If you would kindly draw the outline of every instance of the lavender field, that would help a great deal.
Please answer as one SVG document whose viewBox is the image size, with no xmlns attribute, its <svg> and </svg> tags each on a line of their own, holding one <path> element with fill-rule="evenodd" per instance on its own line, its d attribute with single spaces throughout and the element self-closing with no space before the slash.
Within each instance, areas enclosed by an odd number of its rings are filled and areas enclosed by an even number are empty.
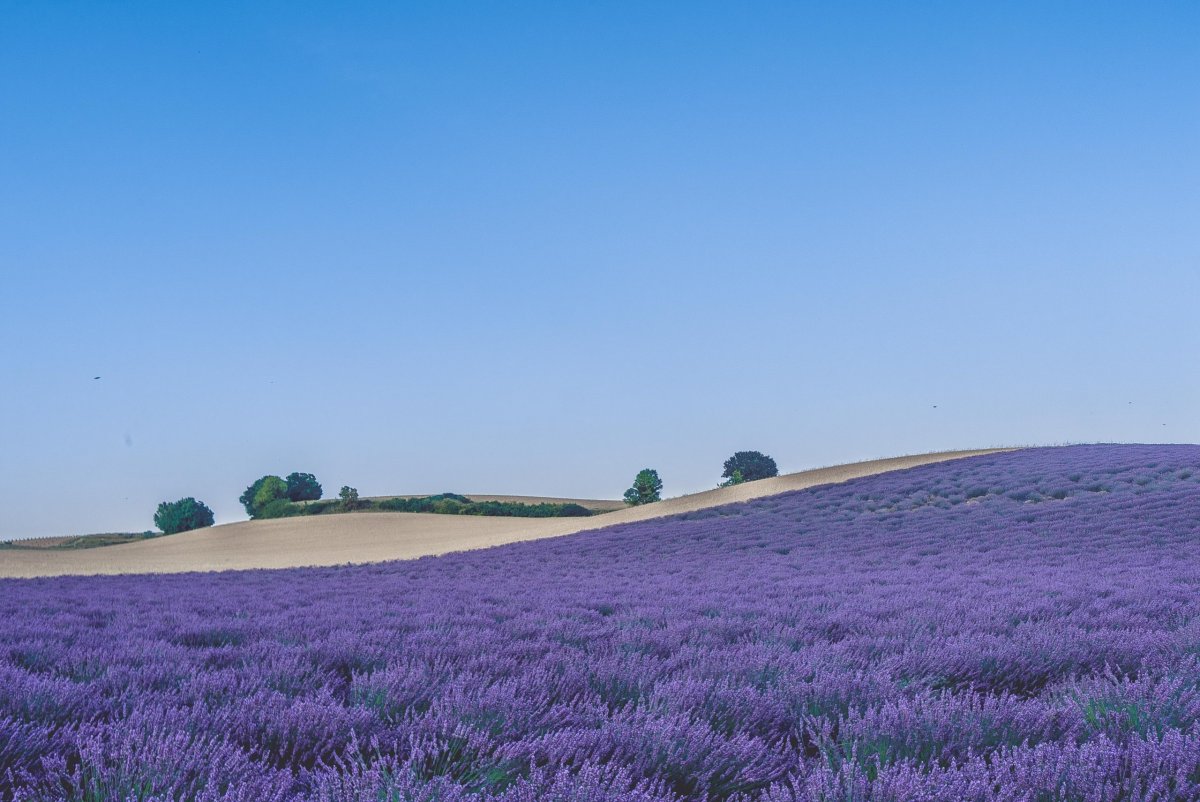
<svg viewBox="0 0 1200 802">
<path fill-rule="evenodd" d="M 1149 800 L 1200 799 L 1200 446 L 1088 446 L 1021 451 L 938 464 L 661 520 L 476 552 L 373 566 L 215 574 L 0 581 L 0 798 L 10 800 L 319 800 L 331 802 L 498 800 Z"/>
</svg>

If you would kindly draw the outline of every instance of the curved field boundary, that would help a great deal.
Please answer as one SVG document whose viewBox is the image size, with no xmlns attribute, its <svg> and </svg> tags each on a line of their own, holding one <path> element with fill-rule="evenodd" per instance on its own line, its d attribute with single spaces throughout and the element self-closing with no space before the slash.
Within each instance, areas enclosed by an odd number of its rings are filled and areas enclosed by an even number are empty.
<svg viewBox="0 0 1200 802">
<path fill-rule="evenodd" d="M 234 523 L 146 541 L 77 551 L 26 550 L 0 551 L 0 577 L 10 578 L 81 574 L 174 573 L 200 571 L 289 568 L 375 562 L 423 557 L 557 536 L 678 514 L 917 466 L 1014 449 L 982 449 L 896 457 L 816 469 L 683 496 L 640 507 L 622 509 L 585 518 L 511 518 L 380 512 L 291 518 Z"/>
</svg>

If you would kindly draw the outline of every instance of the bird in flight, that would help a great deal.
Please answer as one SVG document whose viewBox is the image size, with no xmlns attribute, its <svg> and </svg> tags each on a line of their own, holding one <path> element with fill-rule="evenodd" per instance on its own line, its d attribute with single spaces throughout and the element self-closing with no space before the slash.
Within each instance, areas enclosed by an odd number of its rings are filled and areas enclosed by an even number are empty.
<svg viewBox="0 0 1200 802">
<path fill-rule="evenodd" d="M 102 378 L 99 376 L 95 376 L 94 375 L 93 380 L 98 380 Z"/>
</svg>

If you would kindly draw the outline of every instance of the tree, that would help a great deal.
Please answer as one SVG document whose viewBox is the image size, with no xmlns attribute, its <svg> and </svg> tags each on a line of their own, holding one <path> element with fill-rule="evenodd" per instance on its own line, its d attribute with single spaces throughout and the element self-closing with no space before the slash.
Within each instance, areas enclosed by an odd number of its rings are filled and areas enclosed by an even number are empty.
<svg viewBox="0 0 1200 802">
<path fill-rule="evenodd" d="M 154 523 L 164 534 L 173 534 L 211 526 L 214 522 L 214 515 L 211 509 L 191 496 L 174 502 L 161 502 L 154 516 Z"/>
<path fill-rule="evenodd" d="M 322 487 L 313 474 L 294 472 L 286 476 L 286 495 L 293 502 L 303 501 L 318 500 L 322 497 L 323 491 Z"/>
<path fill-rule="evenodd" d="M 266 478 L 265 476 L 252 483 L 239 497 L 239 501 L 246 510 L 247 515 L 253 517 L 255 512 L 252 500 Z"/>
<path fill-rule="evenodd" d="M 735 469 L 730 477 L 725 481 L 719 483 L 718 487 L 727 487 L 740 484 L 746 481 L 742 473 L 739 469 Z"/>
<path fill-rule="evenodd" d="M 287 498 L 287 487 L 284 480 L 277 476 L 271 475 L 264 478 L 262 483 L 254 496 L 254 505 L 257 513 L 269 504 L 274 501 Z"/>
<path fill-rule="evenodd" d="M 656 470 L 647 468 L 640 471 L 635 478 L 633 485 L 624 494 L 624 499 L 627 504 L 633 506 L 660 501 L 660 494 L 663 484 Z"/>
<path fill-rule="evenodd" d="M 339 497 L 341 501 L 343 509 L 347 511 L 352 511 L 359 506 L 359 497 L 357 489 L 347 486 L 343 486 L 339 492 Z"/>
<path fill-rule="evenodd" d="M 728 479 L 734 479 L 736 473 L 740 473 L 742 481 L 750 481 L 777 476 L 778 469 L 774 460 L 758 451 L 739 451 L 725 461 L 722 476 Z M 738 482 L 730 482 L 731 485 Z"/>
<path fill-rule="evenodd" d="M 256 518 L 264 507 L 272 501 L 282 498 L 287 498 L 287 485 L 281 477 L 273 475 L 266 475 L 255 481 L 239 498 L 250 518 Z"/>
</svg>

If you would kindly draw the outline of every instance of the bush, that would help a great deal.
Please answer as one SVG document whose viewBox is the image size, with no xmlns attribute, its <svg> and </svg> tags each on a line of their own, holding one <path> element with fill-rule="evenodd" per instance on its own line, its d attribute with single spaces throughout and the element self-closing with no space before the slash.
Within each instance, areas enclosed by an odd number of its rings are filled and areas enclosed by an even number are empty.
<svg viewBox="0 0 1200 802">
<path fill-rule="evenodd" d="M 322 487 L 313 474 L 294 472 L 286 476 L 286 495 L 292 501 L 311 501 L 318 500 L 322 497 L 323 491 Z"/>
<path fill-rule="evenodd" d="M 656 470 L 647 468 L 640 471 L 635 478 L 633 485 L 624 494 L 624 499 L 627 505 L 635 506 L 659 501 L 663 484 Z"/>
<path fill-rule="evenodd" d="M 409 512 L 433 512 L 433 504 L 435 503 L 427 498 L 391 498 L 379 501 L 377 507 L 382 510 L 386 511 Z"/>
<path fill-rule="evenodd" d="M 255 517 L 257 519 L 267 519 L 291 517 L 303 514 L 303 508 L 286 498 L 272 500 L 266 504 L 260 509 Z"/>
<path fill-rule="evenodd" d="M 160 503 L 154 516 L 154 523 L 164 534 L 172 534 L 212 526 L 214 522 L 214 515 L 211 509 L 191 496 L 174 502 L 166 502 Z"/>
<path fill-rule="evenodd" d="M 586 507 L 572 503 L 563 504 L 547 503 L 530 504 L 521 502 L 473 501 L 463 495 L 444 493 L 429 497 L 395 498 L 384 499 L 375 504 L 376 509 L 388 511 L 470 515 L 496 517 L 529 517 L 534 518 L 557 517 L 584 517 L 593 514 Z"/>
<path fill-rule="evenodd" d="M 778 470 L 776 463 L 772 458 L 757 451 L 739 451 L 724 462 L 722 477 L 731 480 L 739 473 L 743 481 L 750 481 L 777 476 Z M 738 482 L 729 482 L 733 484 Z"/>
</svg>

